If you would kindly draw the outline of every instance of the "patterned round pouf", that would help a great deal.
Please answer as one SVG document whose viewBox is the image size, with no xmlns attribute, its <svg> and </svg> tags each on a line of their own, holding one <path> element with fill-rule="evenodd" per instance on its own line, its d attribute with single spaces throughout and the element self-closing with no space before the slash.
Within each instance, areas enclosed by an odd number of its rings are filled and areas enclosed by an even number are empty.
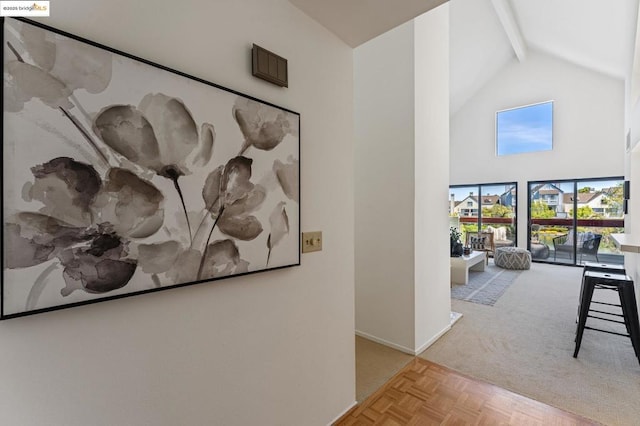
<svg viewBox="0 0 640 426">
<path fill-rule="evenodd" d="M 501 247 L 496 249 L 494 256 L 494 261 L 495 265 L 505 269 L 520 270 L 526 270 L 530 269 L 531 261 L 531 253 L 526 249 L 515 247 Z"/>
</svg>

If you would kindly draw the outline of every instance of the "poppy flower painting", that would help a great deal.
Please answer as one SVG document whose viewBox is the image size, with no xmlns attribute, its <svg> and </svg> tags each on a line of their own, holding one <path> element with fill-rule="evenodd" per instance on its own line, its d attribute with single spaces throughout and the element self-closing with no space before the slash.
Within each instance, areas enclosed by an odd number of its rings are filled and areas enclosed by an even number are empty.
<svg viewBox="0 0 640 426">
<path fill-rule="evenodd" d="M 3 245 L 0 320 L 301 264 L 300 263 L 300 116 L 295 112 L 26 19 L 3 19 Z"/>
</svg>

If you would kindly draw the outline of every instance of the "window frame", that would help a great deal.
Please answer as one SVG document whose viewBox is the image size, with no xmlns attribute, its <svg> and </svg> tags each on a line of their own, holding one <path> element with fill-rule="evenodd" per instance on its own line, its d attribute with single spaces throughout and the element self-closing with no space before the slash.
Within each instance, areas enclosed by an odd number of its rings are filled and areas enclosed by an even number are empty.
<svg viewBox="0 0 640 426">
<path fill-rule="evenodd" d="M 610 177 L 592 177 L 582 178 L 560 179 L 540 179 L 527 181 L 526 185 L 527 193 L 527 232 L 526 230 L 527 249 L 531 251 L 531 242 L 533 219 L 531 216 L 531 208 L 532 186 L 542 184 L 573 183 L 573 194 L 578 193 L 578 184 L 584 182 L 612 181 L 616 180 L 624 182 L 624 176 L 612 176 Z M 533 262 L 576 267 L 584 267 L 578 261 L 576 257 L 577 241 L 576 242 L 577 227 L 579 226 L 577 214 L 574 214 L 572 218 L 571 232 L 573 236 L 574 247 L 572 263 L 537 259 L 532 259 Z M 574 197 L 573 202 L 573 211 L 577 213 L 578 205 L 578 197 Z M 623 215 L 623 223 L 626 228 L 625 220 Z"/>
<path fill-rule="evenodd" d="M 514 197 L 515 203 L 513 206 L 514 210 L 514 216 L 512 219 L 514 229 L 513 232 L 513 241 L 514 247 L 518 247 L 518 182 L 514 181 L 508 182 L 498 182 L 467 184 L 461 184 L 449 185 L 449 197 L 451 194 L 451 188 L 467 188 L 474 187 L 477 189 L 478 197 L 477 221 L 476 222 L 479 230 L 481 230 L 483 225 L 482 218 L 482 198 L 481 193 L 483 187 L 504 186 L 510 186 L 515 189 L 515 193 Z M 461 215 L 458 217 L 470 217 Z"/>
<path fill-rule="evenodd" d="M 547 100 L 543 101 L 504 109 L 496 111 L 495 116 L 495 156 L 499 158 L 502 157 L 507 157 L 513 155 L 536 153 L 552 151 L 554 146 L 554 120 L 555 100 Z M 499 118 L 499 114 L 520 109 L 528 108 L 546 104 L 551 104 L 551 132 L 550 149 L 534 150 L 514 153 L 502 154 L 499 153 L 499 130 L 498 126 Z"/>
</svg>

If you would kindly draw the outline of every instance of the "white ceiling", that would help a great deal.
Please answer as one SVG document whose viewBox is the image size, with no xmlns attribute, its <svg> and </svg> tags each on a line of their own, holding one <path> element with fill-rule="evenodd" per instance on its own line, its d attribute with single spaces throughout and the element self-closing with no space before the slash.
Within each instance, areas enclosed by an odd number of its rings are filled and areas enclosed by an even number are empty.
<svg viewBox="0 0 640 426">
<path fill-rule="evenodd" d="M 528 46 L 618 78 L 624 78 L 631 66 L 638 4 L 638 0 L 535 0 L 511 0 L 516 17 Z"/>
<path fill-rule="evenodd" d="M 635 34 L 639 0 L 450 0 L 451 90 L 451 112 L 455 112 L 507 63 L 518 60 L 513 49 L 520 49 L 520 56 L 525 62 L 527 50 L 540 51 L 622 80 L 630 73 L 634 52 Z M 447 1 L 442 0 L 288 0 L 294 5 L 338 36 L 350 46 L 355 47 Z M 511 29 L 498 16 L 499 11 L 511 18 Z M 513 46 L 513 39 L 522 41 Z"/>
<path fill-rule="evenodd" d="M 507 31 L 498 18 L 500 6 L 510 14 L 520 35 L 525 52 L 532 50 L 545 53 L 618 79 L 623 79 L 630 74 L 634 52 L 636 25 L 639 0 L 450 0 L 451 81 L 451 113 L 455 113 L 491 78 L 507 63 L 518 60 Z"/>
<path fill-rule="evenodd" d="M 351 47 L 356 47 L 365 42 L 438 6 L 448 0 L 288 0 L 294 5 L 335 34 Z"/>
<path fill-rule="evenodd" d="M 450 111 L 455 112 L 494 75 L 509 62 L 515 59 L 515 54 L 495 11 L 491 5 L 491 0 L 451 0 L 450 8 Z"/>
</svg>

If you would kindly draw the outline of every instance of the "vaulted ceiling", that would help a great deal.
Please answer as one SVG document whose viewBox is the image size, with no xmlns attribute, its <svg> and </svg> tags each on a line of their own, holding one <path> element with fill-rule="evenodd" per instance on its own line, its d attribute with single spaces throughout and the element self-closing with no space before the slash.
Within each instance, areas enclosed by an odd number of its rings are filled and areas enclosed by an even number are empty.
<svg viewBox="0 0 640 426">
<path fill-rule="evenodd" d="M 455 113 L 466 101 L 503 67 L 512 61 L 526 62 L 529 51 L 543 52 L 618 79 L 623 79 L 630 73 L 633 57 L 639 0 L 450 0 L 451 82 L 451 112 Z"/>
<path fill-rule="evenodd" d="M 451 89 L 451 111 L 455 112 L 478 90 L 503 67 L 512 61 L 526 61 L 528 52 L 537 50 L 621 80 L 630 73 L 634 52 L 639 0 L 450 0 Z M 447 0 L 288 0 L 351 46 L 355 47 L 445 2 Z"/>
</svg>

